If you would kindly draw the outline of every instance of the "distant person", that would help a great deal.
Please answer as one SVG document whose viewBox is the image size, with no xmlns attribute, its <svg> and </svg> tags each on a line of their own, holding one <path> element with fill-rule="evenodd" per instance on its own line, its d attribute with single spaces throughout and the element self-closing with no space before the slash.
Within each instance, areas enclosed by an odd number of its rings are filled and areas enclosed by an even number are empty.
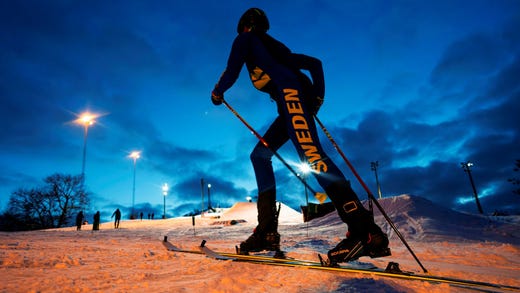
<svg viewBox="0 0 520 293">
<path fill-rule="evenodd" d="M 143 212 L 140 212 L 140 219 L 142 222 L 143 216 Z"/>
<path fill-rule="evenodd" d="M 81 227 L 83 223 L 84 217 L 83 212 L 81 211 L 77 214 L 76 219 L 76 224 L 78 232 L 80 229 L 81 231 Z"/>
<path fill-rule="evenodd" d="M 100 212 L 98 211 L 94 214 L 93 219 L 93 230 L 99 230 L 100 220 Z"/>
<path fill-rule="evenodd" d="M 118 207 L 112 215 L 111 218 L 115 217 L 114 228 L 117 229 L 119 228 L 119 225 L 121 217 L 121 212 Z"/>
<path fill-rule="evenodd" d="M 341 220 L 348 225 L 347 237 L 328 253 L 331 263 L 349 262 L 363 256 L 379 257 L 390 255 L 387 236 L 374 221 L 371 213 L 364 208 L 349 182 L 341 171 L 324 151 L 319 141 L 314 118 L 324 100 L 325 87 L 322 64 L 319 59 L 306 55 L 293 53 L 283 44 L 268 34 L 269 24 L 268 18 L 261 9 L 251 8 L 244 13 L 238 23 L 236 36 L 232 45 L 226 68 L 211 93 L 211 100 L 216 106 L 224 103 L 224 94 L 237 80 L 245 63 L 249 76 L 255 88 L 269 94 L 271 99 L 276 102 L 278 115 L 263 137 L 269 148 L 261 142 L 256 145 L 250 156 L 257 181 L 258 195 L 258 224 L 252 235 L 240 244 L 240 252 L 246 254 L 250 252 L 266 250 L 280 251 L 280 236 L 278 232 L 278 222 L 276 204 L 276 185 L 272 162 L 273 151 L 277 150 L 290 140 L 295 147 L 302 161 L 306 162 L 313 169 L 312 173 L 335 206 Z M 303 73 L 301 69 L 309 71 L 312 80 Z"/>
<path fill-rule="evenodd" d="M 152 220 L 154 219 L 154 214 L 153 212 L 151 216 Z"/>
</svg>

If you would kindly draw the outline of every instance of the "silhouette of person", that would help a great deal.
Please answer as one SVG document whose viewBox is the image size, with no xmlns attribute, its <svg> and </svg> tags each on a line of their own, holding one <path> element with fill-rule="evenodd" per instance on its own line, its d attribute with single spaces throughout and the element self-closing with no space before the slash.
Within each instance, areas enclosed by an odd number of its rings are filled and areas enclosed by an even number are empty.
<svg viewBox="0 0 520 293">
<path fill-rule="evenodd" d="M 142 222 L 143 216 L 143 212 L 140 212 L 140 219 Z"/>
<path fill-rule="evenodd" d="M 117 229 L 119 228 L 119 225 L 121 217 L 121 212 L 118 207 L 114 212 L 111 217 L 115 217 L 114 228 Z"/>
<path fill-rule="evenodd" d="M 267 145 L 259 141 L 250 155 L 258 187 L 258 224 L 252 235 L 240 244 L 240 252 L 246 254 L 251 251 L 271 250 L 280 251 L 280 235 L 277 230 L 278 226 L 276 203 L 276 189 L 275 176 L 271 160 L 273 153 L 289 141 L 293 143 L 302 161 L 306 162 L 313 170 L 312 174 L 334 204 L 342 221 L 348 225 L 348 236 L 327 254 L 332 263 L 348 262 L 363 256 L 379 257 L 390 255 L 388 238 L 374 221 L 371 213 L 365 209 L 343 173 L 325 152 L 320 144 L 313 116 L 317 113 L 324 100 L 325 87 L 322 64 L 319 59 L 307 55 L 294 53 L 282 43 L 267 34 L 269 22 L 263 10 L 256 8 L 250 8 L 241 16 L 237 28 L 237 35 L 233 43 L 226 67 L 211 94 L 212 104 L 219 105 L 224 102 L 224 94 L 237 80 L 245 63 L 251 80 L 255 88 L 270 95 L 271 99 L 276 102 L 278 115 L 266 132 L 263 137 Z M 300 70 L 309 70 L 312 80 L 305 74 Z"/>
<path fill-rule="evenodd" d="M 100 220 L 100 212 L 98 211 L 94 214 L 93 219 L 93 230 L 99 230 Z"/>
<path fill-rule="evenodd" d="M 81 227 L 83 223 L 84 217 L 83 212 L 81 211 L 77 214 L 76 219 L 76 224 L 78 232 L 80 229 L 81 231 Z"/>
</svg>

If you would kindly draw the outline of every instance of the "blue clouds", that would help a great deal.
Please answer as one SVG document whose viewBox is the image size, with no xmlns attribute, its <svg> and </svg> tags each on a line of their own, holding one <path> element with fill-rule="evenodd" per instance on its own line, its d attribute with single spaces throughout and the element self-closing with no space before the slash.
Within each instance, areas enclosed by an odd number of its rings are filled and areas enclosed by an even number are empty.
<svg viewBox="0 0 520 293">
<path fill-rule="evenodd" d="M 200 177 L 213 185 L 212 198 L 223 205 L 254 195 L 256 186 L 248 156 L 257 139 L 224 108 L 212 106 L 207 95 L 224 68 L 238 17 L 249 5 L 238 0 L 227 3 L 208 1 L 202 4 L 161 2 L 93 1 L 88 3 L 20 1 L 0 3 L 0 137 L 0 208 L 5 204 L 10 192 L 19 187 L 36 184 L 54 172 L 80 173 L 83 133 L 81 127 L 71 124 L 77 113 L 87 109 L 104 114 L 89 132 L 87 151 L 87 184 L 96 198 L 93 209 L 129 207 L 132 178 L 132 163 L 126 156 L 133 149 L 143 150 L 143 156 L 137 163 L 136 202 L 162 211 L 161 185 L 166 181 L 172 188 L 166 202 L 169 213 L 179 214 L 200 207 Z M 466 160 L 475 161 L 474 175 L 478 190 L 487 195 L 482 200 L 483 209 L 519 209 L 507 179 L 513 177 L 514 161 L 520 157 L 518 128 L 520 55 L 519 4 L 515 1 L 471 1 L 442 1 L 431 4 L 396 1 L 374 1 L 367 3 L 325 1 L 321 2 L 305 1 L 295 7 L 285 3 L 263 5 L 271 21 L 272 35 L 285 42 L 295 51 L 317 56 L 324 61 L 327 93 L 320 117 L 370 187 L 375 185 L 369 162 L 378 160 L 383 195 L 413 193 L 449 206 L 457 206 L 457 198 L 472 195 L 469 183 L 459 163 Z M 274 118 L 276 109 L 267 96 L 254 91 L 244 74 L 226 95 L 233 106 L 261 133 Z M 304 203 L 302 185 L 275 161 L 280 198 L 294 207 Z M 321 138 L 328 151 L 349 178 L 354 179 L 325 138 Z M 284 158 L 297 161 L 291 145 L 282 148 Z M 475 211 L 472 201 L 460 208 Z M 353 184 L 363 199 L 365 191 Z"/>
<path fill-rule="evenodd" d="M 476 163 L 473 171 L 481 188 L 485 209 L 490 210 L 504 208 L 517 210 L 511 185 L 507 181 L 508 176 L 512 177 L 515 158 L 519 155 L 517 146 L 519 141 L 519 85 L 515 79 L 517 75 L 519 51 L 511 48 L 518 42 L 516 33 L 504 35 L 503 31 L 516 31 L 509 26 L 496 28 L 493 32 L 475 33 L 448 43 L 437 64 L 432 68 L 430 79 L 421 85 L 410 75 L 392 79 L 384 89 L 385 99 L 381 98 L 381 104 L 385 106 L 393 101 L 399 101 L 399 95 L 405 92 L 407 98 L 414 97 L 406 104 L 391 105 L 384 110 L 369 111 L 360 116 L 357 127 L 333 130 L 342 138 L 342 143 L 355 157 L 354 161 L 362 167 L 364 178 L 371 178 L 367 162 L 379 160 L 383 191 L 389 194 L 406 192 L 424 194 L 435 202 L 448 205 L 457 205 L 457 199 L 470 194 L 469 184 L 458 162 L 470 159 Z M 474 212 L 474 201 L 469 201 L 464 208 Z"/>
</svg>

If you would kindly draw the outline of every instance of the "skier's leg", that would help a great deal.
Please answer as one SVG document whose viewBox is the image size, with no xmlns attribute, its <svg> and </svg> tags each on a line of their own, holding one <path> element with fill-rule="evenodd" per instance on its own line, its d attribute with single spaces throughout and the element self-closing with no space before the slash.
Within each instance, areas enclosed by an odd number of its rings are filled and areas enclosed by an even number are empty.
<svg viewBox="0 0 520 293">
<path fill-rule="evenodd" d="M 282 145 L 286 143 L 289 139 L 285 126 L 284 118 L 278 116 L 273 122 L 266 132 L 263 137 L 269 146 L 268 149 L 262 142 L 258 142 L 251 154 L 250 157 L 254 170 L 259 194 L 276 189 L 275 178 L 272 163 L 273 151 L 277 151 Z"/>
<path fill-rule="evenodd" d="M 285 111 L 286 125 L 289 136 L 296 148 L 302 160 L 310 165 L 318 182 L 324 189 L 335 206 L 339 216 L 348 225 L 350 234 L 348 244 L 342 241 L 341 245 L 334 253 L 335 260 L 344 261 L 352 260 L 364 255 L 381 256 L 380 250 L 387 250 L 388 240 L 379 227 L 375 224 L 371 215 L 363 206 L 343 174 L 323 150 L 318 137 L 314 120 L 297 88 L 286 88 L 279 108 Z"/>
<path fill-rule="evenodd" d="M 272 150 L 276 151 L 289 139 L 284 125 L 285 123 L 281 117 L 277 117 L 271 125 L 263 137 L 269 146 L 268 148 L 260 142 L 256 145 L 251 154 L 250 157 L 255 173 L 257 183 L 258 191 L 257 212 L 258 210 L 258 224 L 253 234 L 245 241 L 241 243 L 240 248 L 241 252 L 246 253 L 249 251 L 270 250 L 279 250 L 280 236 L 277 231 L 278 221 L 278 215 L 276 207 L 276 185 L 274 173 L 272 165 Z"/>
</svg>

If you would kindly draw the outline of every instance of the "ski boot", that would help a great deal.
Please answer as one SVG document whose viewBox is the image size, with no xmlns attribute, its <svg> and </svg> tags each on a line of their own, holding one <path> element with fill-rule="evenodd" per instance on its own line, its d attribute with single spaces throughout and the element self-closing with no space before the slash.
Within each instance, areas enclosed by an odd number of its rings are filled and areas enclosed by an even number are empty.
<svg viewBox="0 0 520 293">
<path fill-rule="evenodd" d="M 337 265 L 338 263 L 354 261 L 363 256 L 367 256 L 374 258 L 382 257 L 392 255 L 389 246 L 388 248 L 389 241 L 387 235 L 385 234 L 377 227 L 379 231 L 368 233 L 366 237 L 361 237 L 353 235 L 349 232 L 347 233 L 347 237 L 340 242 L 337 246 L 328 252 L 328 256 L 330 265 Z"/>
<path fill-rule="evenodd" d="M 250 252 L 271 251 L 280 252 L 280 234 L 276 232 L 262 233 L 254 232 L 251 236 L 240 244 L 239 250 L 239 254 L 243 254 L 247 255 Z"/>
<path fill-rule="evenodd" d="M 277 255 L 280 253 L 280 235 L 277 231 L 278 225 L 278 221 L 281 205 L 276 206 L 276 192 L 274 189 L 270 189 L 263 192 L 259 193 L 257 205 L 258 215 L 258 224 L 253 233 L 250 237 L 241 243 L 238 250 L 239 254 L 248 254 L 249 252 L 270 251 L 275 251 Z"/>
<path fill-rule="evenodd" d="M 328 252 L 329 261 L 330 265 L 336 265 L 342 262 L 347 262 L 355 260 L 362 256 L 379 257 L 390 255 L 389 243 L 387 235 L 383 233 L 379 226 L 375 223 L 372 213 L 366 210 L 351 187 L 349 182 L 345 180 L 342 180 L 331 183 L 325 190 L 327 194 L 333 202 L 342 221 L 348 225 L 348 230 L 347 237 L 343 240 L 334 248 Z"/>
</svg>

